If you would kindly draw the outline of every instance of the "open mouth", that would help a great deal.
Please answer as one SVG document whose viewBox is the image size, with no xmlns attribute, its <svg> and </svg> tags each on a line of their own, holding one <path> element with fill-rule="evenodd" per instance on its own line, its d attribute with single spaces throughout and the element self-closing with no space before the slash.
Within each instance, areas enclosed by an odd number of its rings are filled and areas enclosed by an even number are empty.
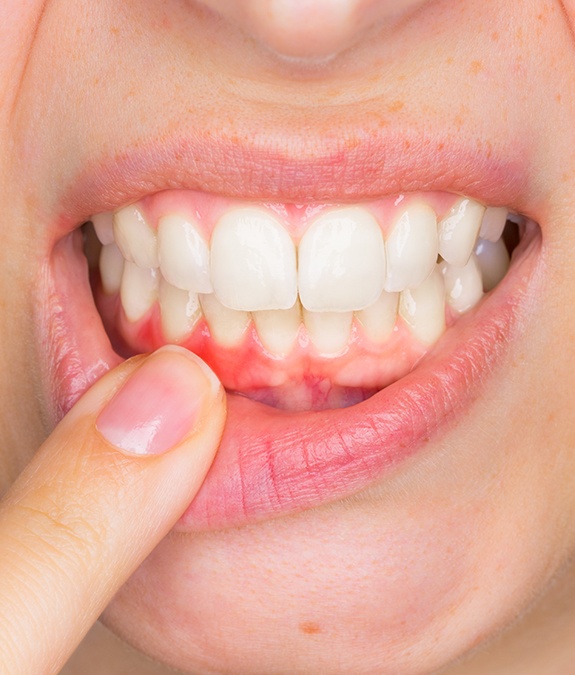
<svg viewBox="0 0 575 675">
<path fill-rule="evenodd" d="M 189 191 L 165 191 L 111 213 L 97 214 L 92 220 L 102 249 L 91 245 L 90 258 L 99 258 L 99 274 L 92 274 L 93 292 L 115 351 L 124 357 L 151 351 L 167 343 L 179 343 L 207 360 L 228 390 L 283 410 L 301 411 L 345 407 L 359 403 L 409 373 L 460 317 L 473 309 L 506 275 L 510 260 L 509 245 L 525 227 L 523 219 L 504 208 L 487 208 L 472 199 L 444 193 L 402 195 L 355 206 L 247 204 Z"/>
<path fill-rule="evenodd" d="M 41 309 L 42 338 L 49 352 L 47 377 L 61 416 L 98 376 L 125 358 L 175 342 L 200 355 L 219 376 L 227 390 L 229 415 L 221 447 L 203 487 L 178 525 L 184 529 L 223 528 L 307 508 L 349 495 L 368 486 L 420 449 L 476 397 L 480 386 L 508 345 L 538 257 L 541 230 L 533 221 L 506 207 L 489 206 L 460 194 L 434 191 L 401 194 L 359 203 L 280 204 L 237 200 L 194 190 L 167 189 L 112 211 L 95 213 L 86 224 L 61 238 L 55 245 L 46 274 L 48 296 Z"/>
</svg>

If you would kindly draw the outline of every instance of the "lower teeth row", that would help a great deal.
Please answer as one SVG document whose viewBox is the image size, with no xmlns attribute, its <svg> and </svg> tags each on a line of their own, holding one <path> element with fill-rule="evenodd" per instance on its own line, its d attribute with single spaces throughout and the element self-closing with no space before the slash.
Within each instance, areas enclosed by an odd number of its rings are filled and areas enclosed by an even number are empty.
<svg viewBox="0 0 575 675">
<path fill-rule="evenodd" d="M 204 317 L 214 340 L 224 347 L 238 346 L 245 338 L 252 320 L 263 347 L 274 354 L 285 355 L 293 348 L 303 323 L 311 343 L 320 355 L 334 356 L 346 349 L 354 322 L 368 339 L 379 345 L 389 337 L 400 319 L 417 340 L 426 345 L 432 345 L 445 331 L 445 308 L 446 304 L 456 313 L 461 314 L 473 308 L 485 293 L 494 288 L 505 275 L 509 266 L 509 255 L 502 238 L 495 242 L 479 239 L 473 253 L 464 267 L 456 267 L 441 260 L 426 280 L 417 287 L 397 293 L 383 292 L 375 303 L 363 310 L 352 312 L 312 312 L 302 308 L 299 301 L 290 309 L 247 312 L 234 310 L 223 306 L 214 294 L 197 294 L 174 287 L 164 279 L 159 269 L 145 269 L 125 260 L 115 243 L 103 246 L 100 255 L 100 271 L 103 289 L 106 294 L 119 293 L 125 316 L 132 323 L 139 321 L 159 302 L 162 329 L 167 342 L 184 342 Z"/>
</svg>

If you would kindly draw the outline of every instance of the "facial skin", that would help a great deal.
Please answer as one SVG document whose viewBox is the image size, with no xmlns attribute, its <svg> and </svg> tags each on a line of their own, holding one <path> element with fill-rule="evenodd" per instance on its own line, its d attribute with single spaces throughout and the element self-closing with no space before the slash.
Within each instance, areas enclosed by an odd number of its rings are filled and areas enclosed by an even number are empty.
<svg viewBox="0 0 575 675">
<path fill-rule="evenodd" d="M 163 146 L 188 137 L 211 139 L 203 156 L 183 153 L 181 181 L 189 188 L 258 201 L 290 201 L 281 177 L 299 157 L 325 156 L 336 147 L 350 153 L 360 137 L 378 137 L 382 147 L 404 144 L 407 164 L 391 176 L 387 163 L 364 185 L 365 199 L 406 191 L 442 189 L 489 201 L 490 186 L 478 186 L 462 155 L 503 166 L 493 183 L 509 183 L 507 206 L 541 225 L 540 250 L 522 280 L 516 321 L 497 361 L 463 411 L 430 433 L 425 449 L 355 496 L 305 511 L 235 529 L 170 535 L 123 589 L 104 615 L 105 626 L 159 662 L 157 666 L 122 648 L 100 628 L 70 662 L 69 672 L 125 672 L 126 663 L 139 664 L 139 672 L 164 673 L 164 664 L 192 673 L 509 673 L 567 672 L 575 613 L 572 560 L 575 549 L 575 423 L 573 416 L 575 301 L 575 229 L 570 225 L 575 209 L 575 47 L 572 29 L 575 7 L 552 0 L 534 0 L 529 3 L 363 0 L 293 2 L 80 0 L 12 1 L 0 13 L 3 29 L 0 65 L 0 221 L 4 240 L 0 252 L 2 410 L 0 474 L 7 488 L 52 427 L 53 402 L 45 382 L 46 348 L 38 338 L 38 290 L 62 220 L 73 212 L 77 223 L 167 187 L 160 159 L 132 166 L 124 156 L 160 156 Z M 209 171 L 211 141 L 280 152 L 285 167 L 245 195 L 225 171 Z M 290 200 L 303 203 L 337 201 L 337 194 L 308 180 Z M 129 194 L 105 171 L 89 178 L 116 158 L 136 186 Z M 421 163 L 408 143 L 416 137 L 421 144 Z"/>
</svg>

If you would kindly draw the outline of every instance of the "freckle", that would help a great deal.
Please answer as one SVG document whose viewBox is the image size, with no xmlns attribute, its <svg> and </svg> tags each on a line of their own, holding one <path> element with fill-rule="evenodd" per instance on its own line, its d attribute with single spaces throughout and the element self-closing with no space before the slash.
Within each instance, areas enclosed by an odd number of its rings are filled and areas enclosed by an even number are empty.
<svg viewBox="0 0 575 675">
<path fill-rule="evenodd" d="M 476 75 L 483 70 L 483 66 L 481 62 L 479 61 L 473 61 L 470 67 L 470 71 L 475 75 Z"/>
<path fill-rule="evenodd" d="M 388 106 L 389 113 L 390 112 L 397 112 L 401 110 L 404 106 L 405 105 L 403 101 L 401 100 L 396 100 Z"/>
<path fill-rule="evenodd" d="M 302 622 L 299 626 L 301 632 L 307 635 L 311 635 L 318 634 L 322 631 L 318 623 L 309 621 L 310 622 Z"/>
<path fill-rule="evenodd" d="M 556 96 L 555 98 L 558 103 L 561 103 L 562 99 L 562 98 L 561 94 L 556 94 Z"/>
<path fill-rule="evenodd" d="M 491 39 L 496 42 L 500 40 L 499 39 L 500 37 L 498 32 L 496 31 L 494 31 L 491 35 Z"/>
<path fill-rule="evenodd" d="M 454 61 L 454 58 L 450 56 L 450 57 L 447 58 L 446 62 L 448 65 L 452 65 Z"/>
<path fill-rule="evenodd" d="M 114 35 L 118 35 L 120 31 L 119 32 L 119 28 L 115 26 L 111 26 L 110 28 L 110 32 Z"/>
</svg>

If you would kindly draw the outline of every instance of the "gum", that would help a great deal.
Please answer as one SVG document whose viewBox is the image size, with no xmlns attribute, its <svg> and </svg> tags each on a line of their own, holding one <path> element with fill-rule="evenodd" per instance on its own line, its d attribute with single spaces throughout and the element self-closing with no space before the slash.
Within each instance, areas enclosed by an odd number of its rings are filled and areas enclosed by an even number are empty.
<svg viewBox="0 0 575 675">
<path fill-rule="evenodd" d="M 361 401 L 404 376 L 433 348 L 416 340 L 401 319 L 397 319 L 393 332 L 382 344 L 375 343 L 366 336 L 360 322 L 355 318 L 347 347 L 339 355 L 327 357 L 318 353 L 302 324 L 291 352 L 284 357 L 267 352 L 260 341 L 253 322 L 247 327 L 243 340 L 235 347 L 223 347 L 212 338 L 206 320 L 201 318 L 189 337 L 179 343 L 205 360 L 218 376 L 227 390 L 237 392 L 275 407 L 293 410 L 318 409 L 330 407 L 345 407 Z M 97 294 L 98 306 L 108 333 L 112 338 L 113 345 L 123 356 L 154 351 L 168 342 L 162 332 L 159 307 L 157 303 L 139 322 L 132 323 L 126 318 L 117 296 L 107 296 L 100 290 Z M 446 322 L 449 327 L 456 317 L 446 308 Z"/>
<path fill-rule="evenodd" d="M 205 238 L 209 241 L 214 228 L 220 217 L 231 208 L 251 205 L 268 209 L 277 216 L 297 245 L 313 220 L 324 211 L 339 207 L 357 205 L 357 202 L 337 202 L 322 204 L 291 204 L 248 202 L 211 194 L 188 190 L 168 190 L 147 196 L 136 204 L 142 210 L 148 223 L 152 228 L 157 229 L 159 219 L 164 216 L 175 213 L 193 218 Z M 361 203 L 361 206 L 371 212 L 382 229 L 383 235 L 387 235 L 399 215 L 408 204 L 420 200 L 431 206 L 435 211 L 439 220 L 446 215 L 461 195 L 438 192 L 417 192 L 394 195 L 379 199 Z"/>
</svg>

